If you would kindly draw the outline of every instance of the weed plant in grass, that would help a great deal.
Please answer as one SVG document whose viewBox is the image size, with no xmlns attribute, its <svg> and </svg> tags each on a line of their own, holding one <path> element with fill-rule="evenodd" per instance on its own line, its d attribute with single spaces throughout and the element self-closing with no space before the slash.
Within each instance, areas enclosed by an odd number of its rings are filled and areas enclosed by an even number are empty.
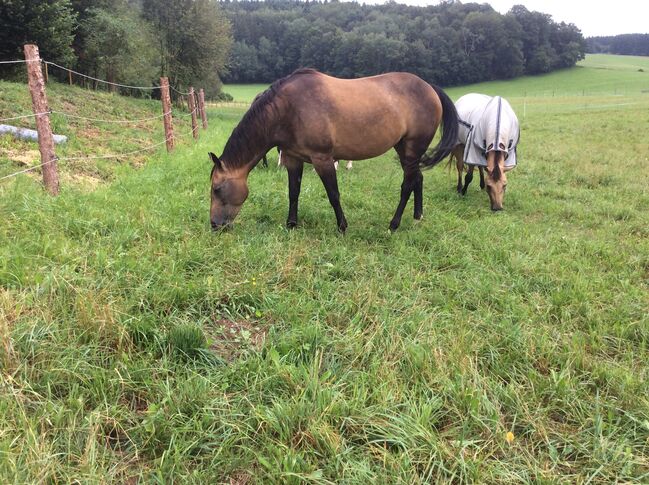
<svg viewBox="0 0 649 485">
<path fill-rule="evenodd" d="M 210 128 L 196 145 L 155 157 L 139 169 L 122 167 L 112 183 L 88 193 L 67 185 L 57 199 L 44 195 L 35 180 L 22 176 L 0 187 L 0 316 L 2 379 L 0 391 L 0 477 L 7 483 L 39 482 L 328 483 L 641 483 L 649 480 L 649 316 L 649 182 L 647 173 L 646 102 L 638 93 L 632 105 L 584 110 L 568 97 L 563 110 L 530 110 L 523 121 L 519 166 L 510 176 L 504 212 L 492 214 L 486 195 L 474 184 L 464 198 L 456 196 L 454 171 L 440 167 L 425 173 L 424 220 L 415 224 L 409 208 L 400 230 L 390 236 L 387 227 L 398 197 L 402 174 L 393 154 L 354 164 L 354 170 L 338 172 L 342 201 L 350 226 L 345 236 L 338 235 L 332 210 L 317 175 L 305 169 L 300 206 L 300 225 L 294 232 L 284 229 L 287 207 L 286 172 L 274 166 L 250 173 L 250 195 L 232 231 L 216 235 L 209 230 L 209 150 L 219 153 L 242 110 L 210 111 Z"/>
</svg>

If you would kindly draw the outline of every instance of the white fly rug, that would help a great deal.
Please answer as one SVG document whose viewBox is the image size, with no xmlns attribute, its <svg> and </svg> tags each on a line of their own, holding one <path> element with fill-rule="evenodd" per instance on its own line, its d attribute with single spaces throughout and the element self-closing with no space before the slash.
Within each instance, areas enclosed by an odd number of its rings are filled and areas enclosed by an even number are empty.
<svg viewBox="0 0 649 485">
<path fill-rule="evenodd" d="M 520 138 L 520 126 L 516 115 L 508 102 L 499 96 L 493 97 L 481 94 L 471 93 L 461 97 L 455 104 L 460 121 L 458 143 L 465 145 L 464 156 L 464 163 L 471 165 L 487 166 L 486 155 L 488 151 L 499 150 L 508 152 L 504 167 L 510 169 L 517 165 L 516 148 Z"/>
</svg>

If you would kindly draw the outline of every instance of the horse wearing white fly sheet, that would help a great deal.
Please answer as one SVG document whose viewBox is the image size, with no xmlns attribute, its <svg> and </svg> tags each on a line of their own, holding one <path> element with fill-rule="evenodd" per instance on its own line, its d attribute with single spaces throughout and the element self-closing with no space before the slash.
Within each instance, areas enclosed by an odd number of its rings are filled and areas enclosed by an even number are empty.
<svg viewBox="0 0 649 485">
<path fill-rule="evenodd" d="M 506 172 L 514 168 L 517 163 L 517 146 L 520 139 L 520 126 L 516 115 L 508 102 L 500 96 L 493 97 L 481 94 L 472 93 L 461 97 L 455 104 L 459 119 L 458 140 L 451 157 L 456 159 L 458 174 L 457 191 L 464 196 L 473 176 L 473 170 L 477 166 L 480 172 L 480 188 L 487 188 L 492 210 L 501 210 L 507 182 Z M 464 184 L 462 184 L 462 175 L 466 164 L 467 172 Z M 484 169 L 488 173 L 485 185 Z"/>
<path fill-rule="evenodd" d="M 520 137 L 520 126 L 516 115 L 508 102 L 500 96 L 491 97 L 483 94 L 471 93 L 461 97 L 455 104 L 460 120 L 458 143 L 465 146 L 463 160 L 465 164 L 485 167 L 487 166 L 486 153 L 493 150 L 506 151 L 505 169 L 510 169 L 515 167 L 517 163 L 516 150 Z"/>
</svg>

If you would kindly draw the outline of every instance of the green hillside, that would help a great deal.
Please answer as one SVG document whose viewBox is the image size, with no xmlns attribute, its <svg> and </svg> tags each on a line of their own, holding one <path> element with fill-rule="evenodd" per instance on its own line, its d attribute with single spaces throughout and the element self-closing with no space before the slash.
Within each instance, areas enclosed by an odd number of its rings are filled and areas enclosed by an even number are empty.
<svg viewBox="0 0 649 485">
<path fill-rule="evenodd" d="M 338 172 L 342 203 L 350 226 L 341 237 L 321 183 L 309 167 L 305 170 L 300 203 L 300 226 L 291 232 L 283 228 L 288 207 L 286 173 L 274 164 L 251 172 L 249 197 L 232 231 L 217 235 L 208 230 L 210 151 L 219 152 L 244 110 L 236 107 L 211 107 L 210 129 L 169 156 L 162 150 L 136 167 L 126 161 L 92 192 L 66 181 L 58 198 L 44 194 L 36 174 L 0 182 L 0 475 L 2 483 L 176 483 L 278 484 L 549 483 L 647 483 L 649 473 L 649 143 L 646 132 L 649 98 L 641 92 L 646 73 L 614 69 L 587 68 L 480 87 L 514 97 L 522 125 L 519 167 L 510 173 L 504 212 L 493 213 L 475 181 L 465 198 L 455 194 L 456 173 L 441 166 L 425 173 L 424 220 L 414 223 L 409 205 L 400 230 L 390 235 L 387 226 L 397 203 L 402 173 L 392 153 Z M 120 116 L 156 113 L 156 104 L 53 85 L 54 98 L 69 95 L 80 113 L 94 113 L 98 101 L 105 101 L 101 113 L 122 105 Z M 81 152 L 120 149 L 131 133 L 123 129 L 113 142 L 103 141 L 110 128 L 102 126 L 93 142 L 69 124 L 56 129 L 75 138 L 69 149 Z M 17 150 L 9 138 L 0 145 L 1 174 L 20 166 L 6 150 Z M 4 92 L 17 93 L 18 87 L 3 85 L 1 116 L 8 114 Z M 620 85 L 634 86 L 619 97 L 609 90 Z M 150 141 L 159 139 L 158 127 L 151 126 Z M 452 89 L 454 97 L 477 86 Z"/>
<path fill-rule="evenodd" d="M 131 155 L 105 160 L 98 159 L 69 161 L 60 163 L 61 177 L 65 184 L 85 185 L 91 187 L 113 178 L 116 170 L 125 165 L 138 166 L 151 156 L 151 152 L 132 153 L 165 140 L 161 116 L 162 110 L 160 101 L 129 98 L 105 92 L 85 90 L 54 82 L 49 82 L 46 89 L 51 110 L 58 112 L 50 116 L 53 133 L 68 136 L 68 143 L 57 146 L 56 151 L 58 157 L 90 157 L 126 153 Z M 40 157 L 37 144 L 28 142 L 19 142 L 11 136 L 0 136 L 0 177 L 39 163 Z M 26 84 L 0 81 L 0 119 L 8 118 L 32 113 L 31 99 Z M 174 123 L 179 142 L 186 141 L 192 130 L 187 108 L 177 108 Z M 35 125 L 33 117 L 3 122 L 11 125 L 34 129 Z M 147 120 L 135 123 L 126 123 L 127 120 Z"/>
</svg>

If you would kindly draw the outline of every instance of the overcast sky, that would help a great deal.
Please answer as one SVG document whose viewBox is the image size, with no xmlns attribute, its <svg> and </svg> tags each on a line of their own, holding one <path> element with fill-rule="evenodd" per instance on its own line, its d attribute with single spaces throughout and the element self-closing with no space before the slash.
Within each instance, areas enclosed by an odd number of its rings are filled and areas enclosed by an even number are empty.
<svg viewBox="0 0 649 485">
<path fill-rule="evenodd" d="M 580 28 L 584 36 L 613 35 L 625 33 L 649 33 L 649 0 L 515 0 L 494 0 L 484 1 L 476 0 L 477 3 L 490 3 L 495 10 L 505 14 L 514 4 L 523 4 L 530 10 L 535 10 L 552 15 L 554 21 L 572 23 Z M 421 6 L 438 4 L 439 0 L 395 0 L 399 3 Z M 360 3 L 385 3 L 385 0 L 356 0 Z"/>
</svg>

